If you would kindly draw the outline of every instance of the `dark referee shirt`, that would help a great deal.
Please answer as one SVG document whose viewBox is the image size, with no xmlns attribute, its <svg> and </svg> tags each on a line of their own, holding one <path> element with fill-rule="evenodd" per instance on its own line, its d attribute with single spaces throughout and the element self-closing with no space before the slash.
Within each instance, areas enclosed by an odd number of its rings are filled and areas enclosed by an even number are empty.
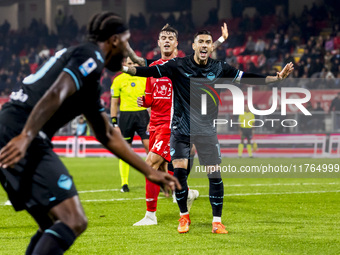
<svg viewBox="0 0 340 255">
<path fill-rule="evenodd" d="M 201 135 L 210 136 L 217 133 L 213 125 L 214 119 L 217 119 L 219 99 L 220 89 L 215 89 L 214 84 L 222 83 L 221 78 L 229 78 L 229 82 L 240 83 L 242 77 L 262 78 L 260 83 L 264 83 L 264 76 L 247 74 L 229 65 L 225 62 L 209 58 L 207 64 L 203 66 L 197 64 L 194 60 L 194 55 L 181 58 L 174 58 L 163 64 L 150 67 L 137 67 L 137 76 L 152 77 L 156 78 L 165 76 L 172 80 L 174 93 L 173 106 L 172 133 L 176 134 L 187 135 Z M 207 100 L 207 115 L 201 115 L 201 100 L 205 93 Z"/>
<path fill-rule="evenodd" d="M 53 85 L 60 73 L 64 71 L 70 75 L 74 81 L 77 89 L 76 93 L 66 99 L 58 110 L 45 125 L 42 130 L 51 138 L 57 130 L 75 117 L 83 113 L 87 114 L 104 110 L 100 103 L 100 86 L 99 82 L 102 71 L 104 67 L 104 58 L 103 54 L 97 45 L 93 43 L 85 43 L 78 46 L 60 50 L 43 65 L 35 74 L 31 74 L 22 81 L 22 85 L 19 91 L 13 92 L 10 96 L 10 102 L 6 103 L 0 112 L 0 123 L 13 129 L 20 133 L 28 117 L 33 108 L 49 88 Z"/>
</svg>

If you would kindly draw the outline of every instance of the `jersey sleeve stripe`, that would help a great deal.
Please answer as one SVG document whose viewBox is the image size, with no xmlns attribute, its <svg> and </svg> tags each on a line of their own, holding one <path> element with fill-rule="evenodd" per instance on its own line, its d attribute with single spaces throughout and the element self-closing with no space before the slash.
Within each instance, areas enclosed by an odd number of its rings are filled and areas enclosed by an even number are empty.
<svg viewBox="0 0 340 255">
<path fill-rule="evenodd" d="M 105 110 L 105 108 L 103 106 L 100 110 L 99 108 L 99 112 L 104 112 Z"/>
<path fill-rule="evenodd" d="M 236 78 L 237 78 L 240 71 L 241 70 L 238 70 L 236 75 L 232 81 L 233 82 L 235 82 Z"/>
<path fill-rule="evenodd" d="M 241 70 L 237 78 L 236 79 L 236 83 L 240 83 L 242 77 L 244 72 L 242 71 Z"/>
<path fill-rule="evenodd" d="M 238 70 L 236 75 L 232 82 L 239 83 L 240 83 L 242 77 L 244 72 L 239 70 Z"/>
<path fill-rule="evenodd" d="M 68 68 L 64 68 L 63 71 L 64 71 L 70 75 L 71 75 L 71 76 L 73 79 L 76 85 L 77 90 L 81 89 L 80 88 L 79 82 L 77 78 L 73 72 L 69 69 Z"/>
<path fill-rule="evenodd" d="M 162 77 L 162 75 L 158 66 L 156 64 L 156 67 L 161 77 Z"/>
</svg>

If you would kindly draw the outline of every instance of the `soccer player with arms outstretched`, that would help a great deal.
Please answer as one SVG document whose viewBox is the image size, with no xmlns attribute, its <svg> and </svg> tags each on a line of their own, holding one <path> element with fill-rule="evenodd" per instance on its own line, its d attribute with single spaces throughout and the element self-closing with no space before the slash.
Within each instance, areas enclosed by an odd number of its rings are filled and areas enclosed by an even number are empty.
<svg viewBox="0 0 340 255">
<path fill-rule="evenodd" d="M 151 107 L 150 128 L 150 151 L 147 157 L 146 162 L 152 167 L 157 170 L 165 171 L 169 170 L 169 173 L 173 173 L 172 164 L 167 162 L 171 162 L 170 149 L 170 141 L 172 110 L 173 93 L 172 82 L 169 78 L 165 77 L 158 79 L 150 77 L 147 81 L 145 96 L 138 99 L 138 105 L 144 107 Z M 158 42 L 160 49 L 162 58 L 150 64 L 152 66 L 166 63 L 169 60 L 177 56 L 178 36 L 178 31 L 166 23 L 160 32 Z M 159 191 L 159 186 L 155 185 L 146 179 L 146 199 L 147 209 L 145 217 L 133 226 L 149 225 L 153 225 L 157 224 L 157 219 L 155 214 L 157 209 L 157 202 Z M 129 55 L 132 60 L 142 66 L 148 65 L 150 61 L 137 56 L 130 47 Z M 189 211 L 193 202 L 199 195 L 198 190 L 188 189 L 187 206 Z M 222 34 L 221 38 L 214 43 L 216 48 L 228 38 L 228 31 L 225 23 L 221 28 Z M 190 154 L 188 168 L 189 173 L 193 164 L 193 160 L 195 152 L 195 148 L 193 147 Z"/>
<path fill-rule="evenodd" d="M 38 72 L 29 76 L 24 79 L 20 91 L 12 93 L 10 102 L 4 105 L 0 113 L 0 181 L 16 211 L 26 210 L 39 225 L 39 229 L 31 239 L 26 251 L 26 255 L 33 254 L 45 255 L 62 254 L 69 249 L 75 240 L 87 227 L 87 219 L 79 199 L 76 188 L 71 175 L 52 149 L 51 139 L 57 130 L 78 115 L 83 114 L 91 125 L 98 140 L 110 151 L 129 163 L 141 172 L 150 180 L 163 186 L 165 191 L 176 186 L 181 187 L 175 178 L 169 174 L 153 170 L 136 154 L 131 149 L 118 132 L 111 126 L 103 108 L 100 104 L 100 94 L 101 88 L 99 81 L 104 66 L 112 71 L 118 71 L 122 66 L 122 60 L 127 54 L 127 45 L 130 33 L 127 27 L 119 16 L 110 12 L 95 14 L 90 21 L 88 27 L 88 42 L 80 45 L 61 50 L 41 67 Z"/>
<path fill-rule="evenodd" d="M 149 67 L 134 67 L 124 68 L 123 71 L 133 75 L 158 78 L 165 76 L 172 80 L 174 94 L 173 113 L 170 146 L 172 152 L 171 156 L 174 168 L 174 174 L 182 185 L 182 189 L 176 189 L 177 202 L 180 210 L 180 222 L 178 228 L 178 233 L 185 233 L 189 231 L 190 219 L 186 201 L 188 195 L 187 186 L 188 170 L 187 172 L 188 160 L 191 146 L 195 143 L 199 159 L 201 165 L 205 166 L 209 170 L 207 175 L 209 180 L 209 197 L 212 208 L 213 220 L 212 233 L 223 234 L 229 233 L 221 222 L 222 210 L 223 206 L 224 188 L 222 178 L 217 166 L 221 163 L 220 149 L 213 120 L 217 118 L 218 106 L 214 103 L 218 94 L 221 90 L 216 88 L 215 92 L 210 89 L 215 84 L 222 78 L 228 78 L 233 82 L 239 83 L 245 79 L 249 79 L 246 84 L 261 85 L 279 81 L 286 78 L 293 70 L 293 64 L 289 63 L 275 76 L 265 76 L 244 72 L 236 69 L 223 61 L 214 60 L 209 57 L 214 49 L 212 37 L 209 31 L 203 30 L 197 33 L 194 37 L 194 42 L 192 45 L 194 51 L 193 55 L 182 58 L 174 58 L 161 65 Z M 214 100 L 211 99 L 207 101 L 208 114 L 202 116 L 201 109 L 201 97 L 205 94 L 204 90 L 211 90 L 209 92 L 212 96 L 215 94 Z"/>
</svg>

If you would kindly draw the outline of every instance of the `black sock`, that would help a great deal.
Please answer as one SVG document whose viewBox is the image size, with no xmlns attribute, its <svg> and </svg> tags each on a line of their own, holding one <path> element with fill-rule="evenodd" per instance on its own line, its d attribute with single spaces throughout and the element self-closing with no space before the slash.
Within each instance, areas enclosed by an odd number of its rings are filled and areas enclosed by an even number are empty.
<svg viewBox="0 0 340 255">
<path fill-rule="evenodd" d="M 172 176 L 174 171 L 173 165 L 171 160 L 168 164 L 168 172 L 172 172 Z"/>
<path fill-rule="evenodd" d="M 36 235 L 33 235 L 29 244 L 26 250 L 26 251 L 25 255 L 31 255 L 37 243 L 43 234 L 44 233 L 39 230 L 34 234 Z"/>
<path fill-rule="evenodd" d="M 181 190 L 175 189 L 176 198 L 181 214 L 182 213 L 188 212 L 187 205 L 188 190 L 187 181 L 187 170 L 183 168 L 174 168 L 174 176 L 178 178 L 179 183 L 181 184 L 182 188 Z"/>
<path fill-rule="evenodd" d="M 195 153 L 191 154 L 190 155 L 188 160 L 187 173 L 189 174 L 193 166 L 194 162 Z"/>
<path fill-rule="evenodd" d="M 36 245 L 32 255 L 62 255 L 73 243 L 76 237 L 72 230 L 68 226 L 61 222 L 55 224 L 50 228 L 44 231 L 44 232 L 40 239 Z"/>
<path fill-rule="evenodd" d="M 213 172 L 215 173 L 208 174 L 209 182 L 209 198 L 212 208 L 213 216 L 220 217 L 221 217 L 222 213 L 223 204 L 224 188 L 223 183 L 220 172 Z"/>
</svg>

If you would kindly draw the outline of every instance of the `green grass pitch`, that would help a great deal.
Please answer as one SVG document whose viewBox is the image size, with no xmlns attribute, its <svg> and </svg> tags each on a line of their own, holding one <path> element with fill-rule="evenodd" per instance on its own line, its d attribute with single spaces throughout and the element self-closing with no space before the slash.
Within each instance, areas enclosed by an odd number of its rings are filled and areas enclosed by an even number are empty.
<svg viewBox="0 0 340 255">
<path fill-rule="evenodd" d="M 129 181 L 130 193 L 121 193 L 117 158 L 62 158 L 73 176 L 89 221 L 89 227 L 66 254 L 184 254 L 340 254 L 340 179 L 306 179 L 283 178 L 279 179 L 258 178 L 254 179 L 232 179 L 224 178 L 225 196 L 222 220 L 229 230 L 229 235 L 217 235 L 211 233 L 212 214 L 208 196 L 208 180 L 204 178 L 189 178 L 189 187 L 199 190 L 201 196 L 194 202 L 190 215 L 192 223 L 188 234 L 177 234 L 177 229 L 179 214 L 177 205 L 172 202 L 172 198 L 166 198 L 161 194 L 158 203 L 158 226 L 132 227 L 133 224 L 144 217 L 146 207 L 144 197 L 144 176 L 131 168 Z M 35 233 L 38 227 L 26 212 L 15 213 L 11 206 L 3 206 L 7 198 L 4 191 L 0 187 L 0 255 L 23 254 L 31 236 Z M 249 161 L 252 165 L 266 162 L 279 163 L 339 163 L 339 159 L 223 159 L 224 163 L 231 162 L 236 165 Z"/>
</svg>

